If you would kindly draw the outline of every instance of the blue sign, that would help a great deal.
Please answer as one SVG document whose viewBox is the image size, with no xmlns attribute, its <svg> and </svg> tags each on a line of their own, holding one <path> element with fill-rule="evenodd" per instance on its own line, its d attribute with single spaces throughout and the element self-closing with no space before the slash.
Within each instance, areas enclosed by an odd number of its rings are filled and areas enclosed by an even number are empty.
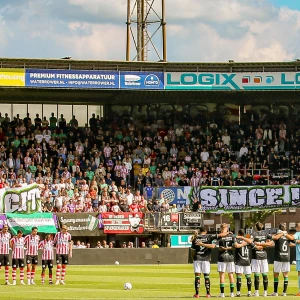
<svg viewBox="0 0 300 300">
<path fill-rule="evenodd" d="M 169 205 L 171 205 L 176 204 L 176 205 L 179 211 L 180 210 L 185 206 L 190 204 L 190 200 L 189 195 L 191 191 L 191 187 L 162 187 L 158 188 L 158 195 L 161 199 L 161 197 L 168 201 Z"/>
<path fill-rule="evenodd" d="M 73 70 L 49 70 L 31 69 L 27 69 L 25 75 L 25 86 L 28 87 L 60 88 L 64 88 L 103 89 L 119 89 L 119 72 L 109 71 L 95 71 Z"/>
<path fill-rule="evenodd" d="M 164 88 L 164 73 L 160 72 L 155 72 L 151 73 L 147 72 L 120 72 L 120 88 L 123 89 L 144 89 L 163 90 Z"/>
<path fill-rule="evenodd" d="M 192 243 L 191 242 L 192 235 L 171 235 L 170 238 L 171 248 L 187 248 L 191 247 Z"/>
</svg>

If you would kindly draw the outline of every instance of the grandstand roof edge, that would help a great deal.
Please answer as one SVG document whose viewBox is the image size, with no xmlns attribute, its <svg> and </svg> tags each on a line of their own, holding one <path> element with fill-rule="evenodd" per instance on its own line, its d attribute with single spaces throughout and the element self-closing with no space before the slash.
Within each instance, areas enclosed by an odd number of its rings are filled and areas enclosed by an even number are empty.
<svg viewBox="0 0 300 300">
<path fill-rule="evenodd" d="M 112 65 L 136 65 L 134 66 L 141 65 L 153 65 L 158 66 L 162 65 L 169 66 L 180 66 L 178 65 L 185 66 L 216 66 L 214 67 L 221 66 L 243 66 L 247 67 L 256 66 L 274 66 L 272 67 L 279 66 L 296 66 L 300 65 L 300 61 L 280 62 L 153 62 L 149 61 L 145 62 L 129 61 L 131 62 L 125 61 L 117 61 L 109 60 L 105 61 L 97 60 L 88 60 L 66 59 L 50 59 L 52 58 L 47 59 L 35 58 L 34 59 L 28 58 L 0 58 L 0 63 L 3 64 L 11 62 L 20 62 L 24 63 L 24 67 L 28 62 L 35 63 L 33 62 L 40 63 L 71 63 L 88 64 L 95 63 L 93 64 Z"/>
</svg>

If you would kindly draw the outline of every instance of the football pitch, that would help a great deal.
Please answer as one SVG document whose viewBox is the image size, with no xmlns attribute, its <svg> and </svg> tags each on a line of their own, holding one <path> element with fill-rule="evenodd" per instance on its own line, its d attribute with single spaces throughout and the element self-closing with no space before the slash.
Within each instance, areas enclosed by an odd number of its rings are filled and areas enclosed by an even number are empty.
<svg viewBox="0 0 300 300">
<path fill-rule="evenodd" d="M 3 268 L 0 272 L 0 298 L 3 299 L 143 299 L 192 299 L 194 292 L 194 281 L 193 268 L 191 264 L 187 265 L 124 265 L 120 264 L 107 266 L 67 266 L 66 285 L 48 285 L 48 274 L 46 274 L 45 280 L 45 284 L 41 286 L 40 273 L 41 267 L 39 265 L 35 278 L 36 286 L 19 286 L 19 273 L 17 276 L 17 286 L 4 286 L 4 273 Z M 211 280 L 211 294 L 213 298 L 218 297 L 219 293 L 219 283 L 218 274 L 216 270 L 216 265 L 212 265 Z M 288 297 L 293 296 L 297 291 L 297 274 L 293 264 L 289 278 Z M 269 294 L 273 292 L 273 277 L 272 272 L 273 266 L 270 266 L 269 279 Z M 200 295 L 202 299 L 205 295 L 205 288 L 203 282 L 203 278 L 201 278 Z M 124 290 L 124 283 L 129 282 L 133 285 L 132 290 Z M 246 281 L 243 277 L 242 295 L 246 296 Z M 279 285 L 279 294 L 281 294 L 283 285 L 283 280 L 280 276 Z M 229 297 L 229 285 L 227 280 L 225 290 L 226 297 Z M 287 299 L 287 297 L 276 297 L 276 299 Z M 52 276 L 55 278 L 55 268 Z"/>
</svg>

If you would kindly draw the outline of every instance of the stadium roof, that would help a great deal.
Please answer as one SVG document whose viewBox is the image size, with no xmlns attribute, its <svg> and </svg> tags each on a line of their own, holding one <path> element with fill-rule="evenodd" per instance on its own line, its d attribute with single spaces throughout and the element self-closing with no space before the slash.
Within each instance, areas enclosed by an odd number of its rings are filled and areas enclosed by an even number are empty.
<svg viewBox="0 0 300 300">
<path fill-rule="evenodd" d="M 74 104 L 113 104 L 123 105 L 136 104 L 161 103 L 180 104 L 195 103 L 199 104 L 204 103 L 229 103 L 243 104 L 290 103 L 298 103 L 300 100 L 300 90 L 286 91 L 170 91 L 136 90 L 113 90 L 69 89 L 52 88 L 48 89 L 44 88 L 0 87 L 0 101 L 3 103 L 15 103 Z M 137 62 L 115 61 L 78 60 L 68 59 L 44 59 L 0 58 L 0 68 L 19 68 L 42 69 L 85 70 L 100 70 L 133 71 L 172 72 L 295 72 L 300 71 L 300 60 L 288 62 L 257 62 L 249 63 L 237 62 L 215 63 L 193 62 Z"/>
<path fill-rule="evenodd" d="M 269 104 L 273 103 L 284 104 L 288 103 L 291 104 L 300 102 L 300 91 L 174 91 L 130 90 L 105 90 L 61 89 L 22 88 L 0 88 L 0 101 L 3 103 L 12 103 L 65 104 L 87 104 L 92 105 L 96 104 L 129 105 L 139 105 L 155 103 L 184 104 L 224 103 L 247 104 Z"/>
<path fill-rule="evenodd" d="M 63 69 L 67 70 L 71 69 L 76 70 L 104 70 L 127 71 L 149 71 L 180 72 L 184 71 L 197 72 L 201 72 L 205 71 L 212 72 L 295 72 L 300 71 L 300 60 L 288 62 L 226 62 L 222 63 L 204 62 L 137 62 L 115 61 L 82 60 L 66 59 L 36 59 L 14 58 L 0 58 L 0 68 L 20 68 L 43 69 Z"/>
</svg>

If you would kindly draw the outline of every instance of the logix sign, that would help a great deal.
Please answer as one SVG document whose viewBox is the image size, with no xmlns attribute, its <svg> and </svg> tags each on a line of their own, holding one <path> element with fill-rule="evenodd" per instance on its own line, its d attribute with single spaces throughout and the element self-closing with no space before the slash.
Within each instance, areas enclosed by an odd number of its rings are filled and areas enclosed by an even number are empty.
<svg viewBox="0 0 300 300">
<path fill-rule="evenodd" d="M 167 72 L 165 75 L 165 89 L 168 90 L 287 90 L 300 89 L 300 73 L 291 72 L 279 73 L 198 73 L 188 72 L 184 73 L 174 72 Z"/>
</svg>

